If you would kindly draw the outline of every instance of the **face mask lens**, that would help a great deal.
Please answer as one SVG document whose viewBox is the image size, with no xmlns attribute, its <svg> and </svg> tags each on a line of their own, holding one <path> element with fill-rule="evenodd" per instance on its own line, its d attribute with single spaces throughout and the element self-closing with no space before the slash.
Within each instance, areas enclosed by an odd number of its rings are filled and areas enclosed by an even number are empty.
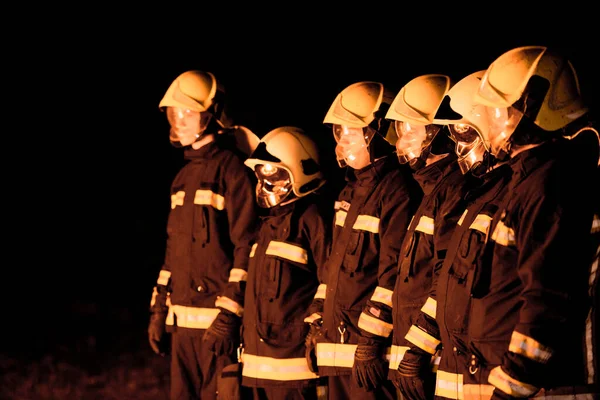
<svg viewBox="0 0 600 400">
<path fill-rule="evenodd" d="M 260 164 L 255 166 L 255 172 L 258 178 L 257 191 L 256 195 L 259 206 L 266 208 L 272 207 L 280 203 L 291 193 L 292 187 L 292 183 L 289 172 L 282 168 L 269 164 Z"/>
</svg>

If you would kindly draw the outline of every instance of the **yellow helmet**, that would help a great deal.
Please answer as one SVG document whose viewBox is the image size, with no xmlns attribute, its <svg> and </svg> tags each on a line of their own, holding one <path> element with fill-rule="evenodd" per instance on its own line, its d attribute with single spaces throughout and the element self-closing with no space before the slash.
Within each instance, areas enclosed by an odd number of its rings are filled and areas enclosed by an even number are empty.
<svg viewBox="0 0 600 400">
<path fill-rule="evenodd" d="M 218 90 L 223 91 L 212 73 L 196 70 L 190 70 L 179 75 L 171 84 L 159 104 L 159 108 L 170 107 L 175 107 L 192 110 L 198 112 L 205 112 L 210 110 L 213 105 Z"/>
<path fill-rule="evenodd" d="M 399 92 L 394 99 L 386 115 L 386 118 L 397 121 L 404 121 L 415 124 L 425 125 L 432 124 L 435 115 L 444 97 L 453 85 L 451 78 L 445 75 L 437 74 L 426 74 L 415 78 L 408 82 Z"/>
<path fill-rule="evenodd" d="M 337 143 L 336 150 L 336 157 L 341 168 L 347 165 L 355 169 L 359 169 L 369 164 L 372 160 L 388 154 L 378 139 L 374 144 L 370 143 L 378 133 L 381 138 L 396 137 L 390 128 L 390 122 L 384 118 L 394 96 L 393 92 L 385 88 L 382 83 L 371 81 L 361 81 L 348 86 L 337 95 L 325 116 L 323 123 L 332 125 L 334 137 Z M 387 154 L 376 154 L 381 152 Z M 390 143 L 394 142 L 389 138 Z"/>
<path fill-rule="evenodd" d="M 323 123 L 342 125 L 352 128 L 361 128 L 366 127 L 374 121 L 376 115 L 385 99 L 389 105 L 393 97 L 385 89 L 382 83 L 370 81 L 364 81 L 351 84 L 339 93 L 333 102 L 324 119 Z"/>
<path fill-rule="evenodd" d="M 431 146 L 440 129 L 438 125 L 433 124 L 434 117 L 444 97 L 453 85 L 451 78 L 445 75 L 437 74 L 427 74 L 415 78 L 410 81 L 399 91 L 386 114 L 386 118 L 394 121 L 396 136 L 396 150 L 400 163 L 409 163 L 413 169 L 418 169 L 424 166 L 430 153 Z"/>
<path fill-rule="evenodd" d="M 245 165 L 254 170 L 258 179 L 256 194 L 258 204 L 262 207 L 272 207 L 279 204 L 284 205 L 305 196 L 321 187 L 325 182 L 320 163 L 318 150 L 316 145 L 301 128 L 290 126 L 284 126 L 275 129 L 266 134 L 260 141 L 251 156 L 245 161 Z"/>
<path fill-rule="evenodd" d="M 495 108 L 505 108 L 513 106 L 526 114 L 542 129 L 548 131 L 554 131 L 559 129 L 585 114 L 588 110 L 583 101 L 581 94 L 577 75 L 570 61 L 563 56 L 545 46 L 526 46 L 513 49 L 501 55 L 489 66 L 482 79 L 476 98 L 476 102 Z M 538 99 L 533 99 L 539 103 L 536 115 L 527 114 L 529 110 L 523 109 L 523 104 L 514 104 L 522 100 L 524 94 L 535 96 L 531 88 L 534 76 L 544 79 L 544 89 Z"/>
<path fill-rule="evenodd" d="M 441 125 L 447 125 L 452 139 L 455 143 L 455 151 L 458 157 L 457 161 L 463 174 L 467 172 L 483 162 L 486 150 L 484 140 L 489 129 L 489 115 L 485 112 L 486 106 L 475 104 L 475 96 L 485 71 L 483 70 L 468 75 L 456 83 L 448 92 L 437 111 L 433 123 Z"/>
</svg>

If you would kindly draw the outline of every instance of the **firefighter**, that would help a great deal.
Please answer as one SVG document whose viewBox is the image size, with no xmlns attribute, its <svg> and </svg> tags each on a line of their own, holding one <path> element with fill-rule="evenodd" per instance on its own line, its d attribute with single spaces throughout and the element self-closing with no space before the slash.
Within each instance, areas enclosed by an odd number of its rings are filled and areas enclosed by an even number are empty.
<svg viewBox="0 0 600 400">
<path fill-rule="evenodd" d="M 318 276 L 319 266 L 323 265 L 329 248 L 331 209 L 329 203 L 319 190 L 325 182 L 317 146 L 302 129 L 294 126 L 284 126 L 275 129 L 266 134 L 245 164 L 254 171 L 258 180 L 255 193 L 258 205 L 269 212 L 262 216 L 257 238 L 251 250 L 245 301 L 245 313 L 243 321 L 243 356 L 242 385 L 251 388 L 253 394 L 248 394 L 248 398 L 263 399 L 317 399 L 318 376 L 310 370 L 305 360 L 305 340 L 309 327 L 304 321 L 320 283 Z"/>
<path fill-rule="evenodd" d="M 396 147 L 399 161 L 410 165 L 414 176 L 424 192 L 424 198 L 412 219 L 402 245 L 398 266 L 398 275 L 393 293 L 393 333 L 389 377 L 407 400 L 420 400 L 432 398 L 435 385 L 435 359 L 429 353 L 409 344 L 405 336 L 421 310 L 435 310 L 435 300 L 428 298 L 433 280 L 434 267 L 440 264 L 450 235 L 464 208 L 464 193 L 477 182 L 464 164 L 458 164 L 453 142 L 450 138 L 446 126 L 433 123 L 434 117 L 442 101 L 454 83 L 448 75 L 428 74 L 414 78 L 405 85 L 396 96 L 385 118 L 393 121 L 397 136 Z"/>
<path fill-rule="evenodd" d="M 467 318 L 470 301 L 467 275 L 471 269 L 481 261 L 491 218 L 507 190 L 507 186 L 511 176 L 511 170 L 507 163 L 499 163 L 485 148 L 482 137 L 478 132 L 477 127 L 469 118 L 481 110 L 474 105 L 473 100 L 484 71 L 478 71 L 463 78 L 450 89 L 442 101 L 434 118 L 434 123 L 446 125 L 455 144 L 455 151 L 462 174 L 471 174 L 478 178 L 463 194 L 454 212 L 460 215 L 441 249 L 442 254 L 438 271 L 434 273 L 428 297 L 415 320 L 404 337 L 407 341 L 411 357 L 405 356 L 399 368 L 401 374 L 417 382 L 420 378 L 425 381 L 430 377 L 429 361 L 439 351 L 441 359 L 436 374 L 435 395 L 439 398 L 446 397 L 456 399 L 467 398 L 467 391 L 456 390 L 456 382 L 461 380 L 460 376 L 468 367 L 468 360 L 465 355 L 466 337 L 469 322 Z"/>
<path fill-rule="evenodd" d="M 587 345 L 596 340 L 586 334 L 586 319 L 590 310 L 589 286 L 593 278 L 590 274 L 589 242 L 596 187 L 576 177 L 592 178 L 597 171 L 598 159 L 597 131 L 588 123 L 588 109 L 581 95 L 577 74 L 571 62 L 559 52 L 543 46 L 524 46 L 507 51 L 491 63 L 481 80 L 475 101 L 485 108 L 479 118 L 488 120 L 481 130 L 487 148 L 496 158 L 509 160 L 513 173 L 507 195 L 491 220 L 488 239 L 491 246 L 490 257 L 482 269 L 475 268 L 470 289 L 472 299 L 468 336 L 469 373 L 463 375 L 464 385 L 473 384 L 480 393 L 490 393 L 493 399 L 524 398 L 535 396 L 575 398 L 596 398 L 599 394 L 597 371 L 589 371 L 591 357 L 598 353 Z"/>
<path fill-rule="evenodd" d="M 170 399 L 216 399 L 217 377 L 224 366 L 235 362 L 234 356 L 239 340 L 247 266 L 256 228 L 257 208 L 253 199 L 254 187 L 253 177 L 243 163 L 245 156 L 236 145 L 236 134 L 247 134 L 247 150 L 259 141 L 247 128 L 226 128 L 225 91 L 211 72 L 191 70 L 179 75 L 171 84 L 159 104 L 160 110 L 164 111 L 170 125 L 170 140 L 173 146 L 181 148 L 186 162 L 175 177 L 171 185 L 171 207 L 167 224 L 167 239 L 165 257 L 151 300 L 151 317 L 148 329 L 150 344 L 157 354 L 165 355 L 170 335 L 171 375 Z"/>
<path fill-rule="evenodd" d="M 314 297 L 323 308 L 313 313 L 307 320 L 312 327 L 308 340 L 307 362 L 312 365 L 311 346 L 316 342 L 316 361 L 319 375 L 327 378 L 329 399 L 371 399 L 396 398 L 395 386 L 387 379 L 389 349 L 391 344 L 392 316 L 392 291 L 394 287 L 400 244 L 410 220 L 422 197 L 422 191 L 414 179 L 409 166 L 399 164 L 394 148 L 385 139 L 386 135 L 394 133 L 385 117 L 393 96 L 380 82 L 362 81 L 348 86 L 337 95 L 324 119 L 324 124 L 331 125 L 336 143 L 336 157 L 340 167 L 346 168 L 346 183 L 334 204 L 333 237 L 331 253 L 326 265 L 321 288 Z"/>
</svg>

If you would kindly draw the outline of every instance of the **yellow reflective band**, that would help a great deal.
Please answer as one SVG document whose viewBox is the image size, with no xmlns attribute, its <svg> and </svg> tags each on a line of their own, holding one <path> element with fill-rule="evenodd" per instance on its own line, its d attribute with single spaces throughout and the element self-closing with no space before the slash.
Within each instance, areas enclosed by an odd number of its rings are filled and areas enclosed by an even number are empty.
<svg viewBox="0 0 600 400">
<path fill-rule="evenodd" d="M 391 354 L 389 368 L 391 370 L 397 370 L 399 365 L 403 358 L 405 353 L 409 348 L 410 347 L 404 346 L 391 345 Z"/>
<path fill-rule="evenodd" d="M 457 374 L 446 372 L 447 371 L 438 370 L 436 374 L 436 382 L 435 395 L 451 399 L 458 400 L 464 400 L 463 387 L 463 378 L 462 374 Z"/>
<path fill-rule="evenodd" d="M 358 230 L 368 231 L 372 233 L 379 233 L 379 218 L 367 215 L 359 215 L 356 220 L 352 228 Z"/>
<path fill-rule="evenodd" d="M 487 236 L 490 224 L 492 219 L 490 216 L 483 214 L 478 214 L 475 219 L 470 226 L 469 229 L 473 229 L 483 233 L 483 234 Z"/>
<path fill-rule="evenodd" d="M 167 285 L 171 276 L 171 271 L 166 270 L 162 270 L 159 272 L 159 276 L 157 280 L 157 284 L 165 286 Z"/>
<path fill-rule="evenodd" d="M 325 284 L 320 284 L 318 287 L 316 292 L 314 296 L 314 299 L 325 299 L 326 297 L 326 293 L 327 285 Z"/>
<path fill-rule="evenodd" d="M 435 319 L 436 317 L 436 312 L 437 302 L 434 298 L 428 297 L 425 304 L 422 306 L 421 311 L 425 313 L 427 315 Z"/>
<path fill-rule="evenodd" d="M 516 244 L 514 229 L 506 227 L 501 220 L 497 225 L 492 234 L 491 239 L 497 243 L 504 246 L 515 246 Z"/>
<path fill-rule="evenodd" d="M 243 364 L 242 375 L 246 377 L 272 380 L 277 381 L 287 381 L 311 379 L 315 379 L 319 376 L 309 370 L 305 357 L 299 358 L 278 359 L 276 358 L 252 355 L 245 352 L 242 355 L 242 362 Z"/>
<path fill-rule="evenodd" d="M 468 209 L 465 209 L 458 222 L 457 221 L 457 225 L 461 226 L 463 221 L 464 221 L 464 219 L 468 213 Z"/>
<path fill-rule="evenodd" d="M 425 216 L 421 216 L 421 217 L 417 226 L 414 231 L 419 231 L 424 233 L 426 234 L 433 235 L 434 233 L 434 221 L 432 218 Z"/>
<path fill-rule="evenodd" d="M 306 323 L 312 323 L 317 320 L 322 318 L 322 316 L 320 314 L 316 313 L 312 313 L 311 315 L 303 319 L 305 320 L 302 320 Z"/>
<path fill-rule="evenodd" d="M 189 307 L 178 305 L 169 305 L 169 311 L 166 320 L 166 324 L 171 326 L 175 325 L 179 327 L 197 329 L 207 329 L 212 323 L 220 311 L 217 309 L 207 308 Z"/>
<path fill-rule="evenodd" d="M 519 381 L 511 377 L 502 370 L 501 366 L 497 366 L 489 373 L 488 382 L 509 395 L 517 397 L 528 397 L 540 390 L 536 387 Z"/>
<path fill-rule="evenodd" d="M 220 307 L 233 313 L 240 317 L 242 317 L 244 311 L 242 306 L 238 303 L 227 297 L 223 296 L 218 296 L 215 302 L 215 307 Z"/>
<path fill-rule="evenodd" d="M 509 351 L 522 355 L 532 360 L 545 364 L 549 360 L 553 353 L 553 350 L 543 345 L 534 339 L 516 331 L 513 330 L 509 347 Z"/>
<path fill-rule="evenodd" d="M 356 344 L 326 343 L 317 343 L 317 365 L 322 366 L 339 367 L 352 368 L 354 361 L 354 357 L 357 346 Z M 385 354 L 385 360 L 389 362 L 391 355 L 391 348 L 387 346 Z"/>
<path fill-rule="evenodd" d="M 250 258 L 254 257 L 256 249 L 257 249 L 257 243 L 254 243 L 251 248 L 251 250 L 249 256 Z"/>
<path fill-rule="evenodd" d="M 342 210 L 337 210 L 335 216 L 335 225 L 337 225 L 343 227 L 344 225 L 347 214 L 347 212 Z"/>
<path fill-rule="evenodd" d="M 477 385 L 479 384 L 464 384 L 463 386 L 464 400 L 488 400 L 492 397 L 494 390 L 494 386 L 490 385 L 483 384 Z"/>
<path fill-rule="evenodd" d="M 246 281 L 247 279 L 247 271 L 244 270 L 239 268 L 232 268 L 230 271 L 228 282 L 237 282 Z"/>
<path fill-rule="evenodd" d="M 392 299 L 393 291 L 390 290 L 379 286 L 377 286 L 371 298 L 372 301 L 381 303 L 391 307 L 393 306 Z"/>
<path fill-rule="evenodd" d="M 431 335 L 427 333 L 414 324 L 411 327 L 405 336 L 405 340 L 406 339 L 423 350 L 431 354 L 434 354 L 438 345 L 439 345 L 440 341 Z"/>
<path fill-rule="evenodd" d="M 157 288 L 155 286 L 153 289 L 153 293 L 152 293 L 150 305 L 151 307 L 155 305 L 156 301 L 156 298 L 158 294 Z"/>
<path fill-rule="evenodd" d="M 295 262 L 302 264 L 308 264 L 308 258 L 307 251 L 300 246 L 294 245 L 287 243 L 273 240 L 269 244 L 266 251 L 266 254 L 276 256 Z"/>
<path fill-rule="evenodd" d="M 195 194 L 194 200 L 194 204 L 201 205 L 209 205 L 218 210 L 223 210 L 225 207 L 225 200 L 223 196 L 215 193 L 210 190 L 197 190 Z"/>
<path fill-rule="evenodd" d="M 592 224 L 591 233 L 596 233 L 600 232 L 600 215 L 595 214 L 593 218 Z"/>
<path fill-rule="evenodd" d="M 184 202 L 185 192 L 183 191 L 179 191 L 174 194 L 171 195 L 171 209 L 173 209 L 177 207 L 178 206 L 183 206 Z"/>
<path fill-rule="evenodd" d="M 367 332 L 383 337 L 387 337 L 391 334 L 393 327 L 392 323 L 388 323 L 372 316 L 362 312 L 359 318 L 358 325 L 359 328 Z"/>
</svg>

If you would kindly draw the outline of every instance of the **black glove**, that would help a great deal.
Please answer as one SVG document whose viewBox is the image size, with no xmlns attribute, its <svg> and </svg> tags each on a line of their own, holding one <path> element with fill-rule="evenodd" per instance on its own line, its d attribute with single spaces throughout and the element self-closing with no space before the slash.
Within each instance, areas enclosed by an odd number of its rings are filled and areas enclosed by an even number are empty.
<svg viewBox="0 0 600 400">
<path fill-rule="evenodd" d="M 416 347 L 406 351 L 392 380 L 394 384 L 400 391 L 406 400 L 428 400 L 433 398 L 435 387 L 435 374 L 432 370 L 431 361 L 432 355 Z"/>
<path fill-rule="evenodd" d="M 389 366 L 388 362 L 385 360 L 384 355 L 385 346 L 379 342 L 372 344 L 358 344 L 354 358 L 354 363 L 352 369 L 352 378 L 357 385 L 363 388 L 367 391 L 372 391 L 383 382 L 387 379 L 387 374 Z"/>
<path fill-rule="evenodd" d="M 148 328 L 148 332 L 149 342 L 152 349 L 155 353 L 161 356 L 165 356 L 167 354 L 168 350 L 169 339 L 166 330 L 165 324 L 167 313 L 161 312 L 153 312 L 151 316 Z"/>
<path fill-rule="evenodd" d="M 241 318 L 235 314 L 221 308 L 221 311 L 211 325 L 206 331 L 203 337 L 203 344 L 211 351 L 218 355 L 223 355 L 225 354 L 233 357 L 234 353 L 239 345 L 240 337 L 240 330 Z"/>
<path fill-rule="evenodd" d="M 310 371 L 316 374 L 318 373 L 316 350 L 317 338 L 321 336 L 321 330 L 322 320 L 320 318 L 310 323 L 310 329 L 305 338 L 305 357 Z"/>
</svg>

